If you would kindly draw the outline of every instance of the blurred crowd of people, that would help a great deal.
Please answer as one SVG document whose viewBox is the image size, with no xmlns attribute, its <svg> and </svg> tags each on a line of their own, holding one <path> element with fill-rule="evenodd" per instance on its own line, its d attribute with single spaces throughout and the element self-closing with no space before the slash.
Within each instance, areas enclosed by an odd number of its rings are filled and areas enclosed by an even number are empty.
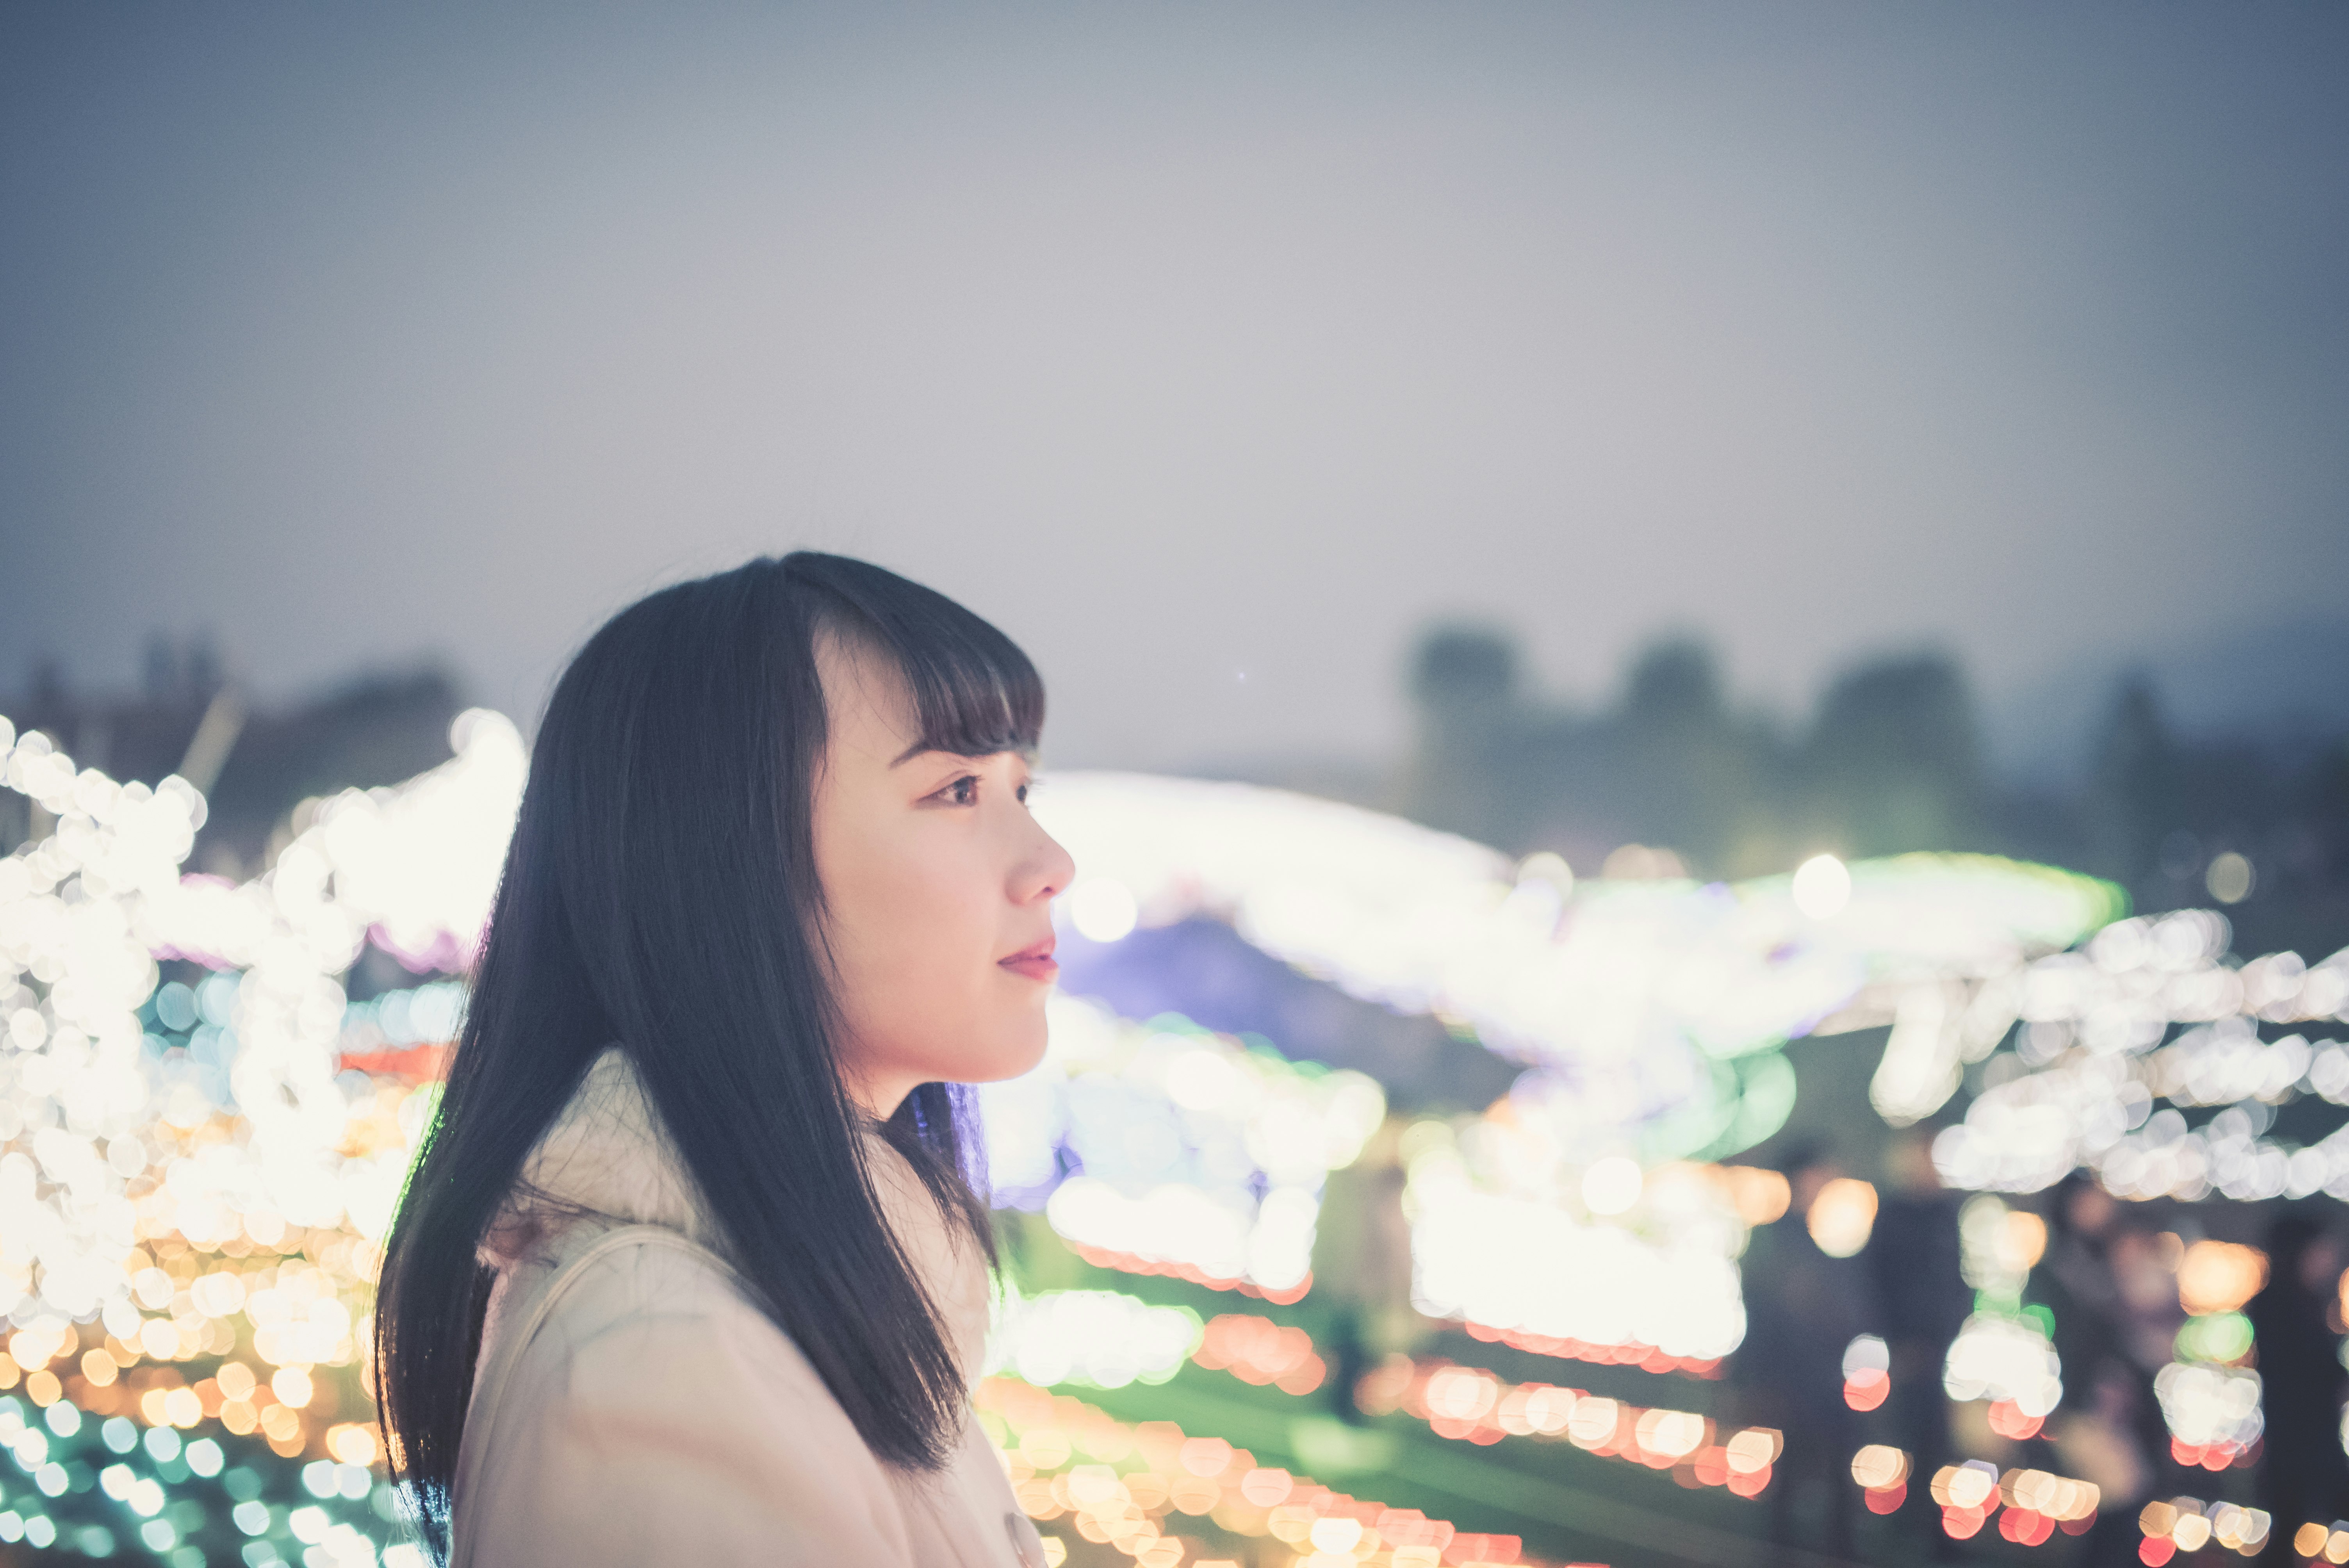
<svg viewBox="0 0 2349 1568">
<path fill-rule="evenodd" d="M 1798 1148 L 1775 1161 L 1788 1184 L 1785 1214 L 1754 1231 L 1742 1264 L 1747 1333 L 1730 1363 L 1720 1414 L 1739 1424 L 1775 1429 L 1783 1441 L 1765 1499 L 1772 1539 L 1846 1561 L 1956 1562 L 1968 1549 L 1950 1534 L 1931 1480 L 1945 1467 L 1972 1458 L 2075 1478 L 2097 1488 L 2096 1515 L 2065 1561 L 2088 1568 L 2140 1563 L 2143 1505 L 2181 1494 L 2253 1504 L 2272 1517 L 2259 1562 L 2299 1565 L 2293 1540 L 2303 1525 L 2349 1520 L 2349 1457 L 2344 1457 L 2344 1274 L 2349 1241 L 2318 1205 L 2281 1205 L 2261 1233 L 2264 1274 L 2241 1282 L 2251 1346 L 2240 1359 L 2261 1377 L 2263 1438 L 2214 1475 L 2171 1438 L 2156 1380 L 2176 1358 L 2189 1315 L 2179 1274 L 2187 1243 L 2151 1210 L 2117 1202 L 2092 1178 L 2077 1172 L 2047 1193 L 2025 1231 L 2044 1235 L 2021 1295 L 1986 1303 L 1969 1279 L 1960 1194 L 1940 1186 L 1923 1128 L 1892 1139 L 1872 1217 L 1856 1238 L 1819 1221 L 1835 1186 L 1861 1187 L 1833 1150 Z M 1433 1326 L 1413 1309 L 1410 1231 L 1401 1210 L 1405 1177 L 1392 1119 L 1361 1160 L 1330 1177 L 1315 1247 L 1316 1301 L 1328 1305 L 1332 1413 L 1358 1424 L 1355 1387 L 1382 1356 L 1413 1350 Z M 2045 1418 L 1994 1427 L 1985 1400 L 1952 1401 L 1944 1380 L 1953 1345 L 1984 1307 L 2038 1324 L 2059 1359 L 2062 1399 Z M 1852 1474 L 1855 1453 L 1869 1443 L 1891 1444 L 1909 1456 L 1906 1491 L 1890 1523 L 1900 1544 L 1860 1541 L 1862 1489 Z M 1847 1398 L 1847 1350 L 1865 1337 L 1878 1341 L 1890 1385 L 1880 1404 Z"/>
<path fill-rule="evenodd" d="M 1897 1519 L 1917 1560 L 1958 1557 L 1929 1482 L 1945 1464 L 1983 1456 L 2092 1481 L 2102 1504 L 2074 1560 L 2086 1568 L 2140 1562 L 2139 1509 L 2155 1497 L 2241 1491 L 2240 1481 L 2190 1466 L 2169 1434 L 2156 1386 L 2187 1318 L 2177 1279 L 2180 1242 L 2076 1173 L 2048 1194 L 2046 1250 L 2030 1272 L 2024 1310 L 2048 1328 L 2061 1366 L 2063 1401 L 2028 1437 L 2002 1436 L 1945 1393 L 1943 1367 L 1977 1301 L 1964 1276 L 1958 1195 L 1940 1191 L 1920 1138 L 1895 1143 L 1890 1184 L 1864 1249 L 1833 1256 L 1806 1222 L 1825 1188 L 1846 1173 L 1830 1153 L 1804 1150 L 1782 1161 L 1791 1195 L 1785 1219 L 1757 1231 L 1743 1268 L 1749 1329 L 1731 1368 L 1738 1418 L 1780 1429 L 1785 1441 L 1771 1499 L 1772 1537 L 1854 1561 L 1859 1491 L 1848 1470 L 1854 1452 L 1869 1440 L 1891 1442 L 1910 1455 L 1909 1486 Z M 2242 1309 L 2253 1330 L 2246 1362 L 2261 1377 L 2263 1436 L 2251 1450 L 2250 1501 L 2273 1519 L 2259 1561 L 2299 1564 L 2292 1540 L 2300 1527 L 2349 1517 L 2349 1460 L 2344 1459 L 2342 1271 L 2349 1254 L 2338 1232 L 2314 1211 L 2293 1205 L 2272 1218 L 2265 1233 L 2266 1278 Z M 1862 1335 L 1880 1337 L 1889 1351 L 1891 1392 L 1879 1411 L 1863 1414 L 1846 1400 L 1845 1349 Z"/>
</svg>

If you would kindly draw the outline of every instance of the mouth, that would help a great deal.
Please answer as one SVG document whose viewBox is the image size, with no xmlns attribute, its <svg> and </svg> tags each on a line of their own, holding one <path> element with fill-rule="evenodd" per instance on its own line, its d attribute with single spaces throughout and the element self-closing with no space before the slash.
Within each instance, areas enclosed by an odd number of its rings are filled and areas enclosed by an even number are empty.
<svg viewBox="0 0 2349 1568">
<path fill-rule="evenodd" d="M 999 961 L 999 967 L 1035 981 L 1049 982 L 1057 976 L 1060 968 L 1052 955 L 1057 943 L 1055 936 L 1049 934 L 1033 944 Z"/>
</svg>

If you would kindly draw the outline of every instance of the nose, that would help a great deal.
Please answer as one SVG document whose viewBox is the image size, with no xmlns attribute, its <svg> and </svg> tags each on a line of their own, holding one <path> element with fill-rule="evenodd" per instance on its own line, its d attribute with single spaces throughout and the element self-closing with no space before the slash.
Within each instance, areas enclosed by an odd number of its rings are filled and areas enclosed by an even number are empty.
<svg viewBox="0 0 2349 1568">
<path fill-rule="evenodd" d="M 1009 890 L 1014 903 L 1022 905 L 1050 899 L 1066 890 L 1074 879 L 1074 861 L 1067 851 L 1040 825 L 1022 814 L 1029 836 Z"/>
</svg>

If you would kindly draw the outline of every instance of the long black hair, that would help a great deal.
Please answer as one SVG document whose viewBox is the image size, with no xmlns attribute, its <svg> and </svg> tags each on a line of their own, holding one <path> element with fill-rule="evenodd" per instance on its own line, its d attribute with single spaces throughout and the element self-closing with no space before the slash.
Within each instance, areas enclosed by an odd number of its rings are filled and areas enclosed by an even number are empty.
<svg viewBox="0 0 2349 1568">
<path fill-rule="evenodd" d="M 558 682 L 545 711 L 451 1069 L 385 1246 L 376 1326 L 378 1384 L 387 1448 L 436 1555 L 448 1552 L 451 1491 L 492 1274 L 475 1250 L 540 1139 L 607 1044 L 624 1046 L 753 1300 L 805 1355 L 876 1455 L 905 1469 L 943 1464 L 961 1418 L 963 1377 L 929 1300 L 888 1228 L 862 1151 L 862 1114 L 843 1087 L 812 840 L 812 791 L 828 732 L 815 656 L 819 637 L 840 636 L 888 655 L 908 684 L 926 747 L 971 755 L 1034 748 L 1044 715 L 1041 683 L 1027 657 L 996 628 L 940 594 L 863 562 L 801 552 L 662 590 L 619 613 L 587 642 Z M 994 1255 L 986 1212 L 970 1185 L 977 1151 L 967 1090 L 936 1083 L 916 1088 L 882 1128 L 948 1215 Z"/>
</svg>

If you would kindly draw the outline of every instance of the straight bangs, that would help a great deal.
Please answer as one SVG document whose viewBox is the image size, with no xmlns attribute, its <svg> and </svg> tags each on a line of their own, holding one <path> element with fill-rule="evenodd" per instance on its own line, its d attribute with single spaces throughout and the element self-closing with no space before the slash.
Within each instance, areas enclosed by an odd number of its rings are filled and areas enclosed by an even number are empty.
<svg viewBox="0 0 2349 1568">
<path fill-rule="evenodd" d="M 1044 686 L 1032 663 L 1008 635 L 946 596 L 851 559 L 798 553 L 788 559 L 799 576 L 823 588 L 834 601 L 838 613 L 826 618 L 838 632 L 867 641 L 888 656 L 907 682 L 921 727 L 920 748 L 975 758 L 1009 751 L 1033 755 L 1039 744 L 1045 716 Z"/>
</svg>

